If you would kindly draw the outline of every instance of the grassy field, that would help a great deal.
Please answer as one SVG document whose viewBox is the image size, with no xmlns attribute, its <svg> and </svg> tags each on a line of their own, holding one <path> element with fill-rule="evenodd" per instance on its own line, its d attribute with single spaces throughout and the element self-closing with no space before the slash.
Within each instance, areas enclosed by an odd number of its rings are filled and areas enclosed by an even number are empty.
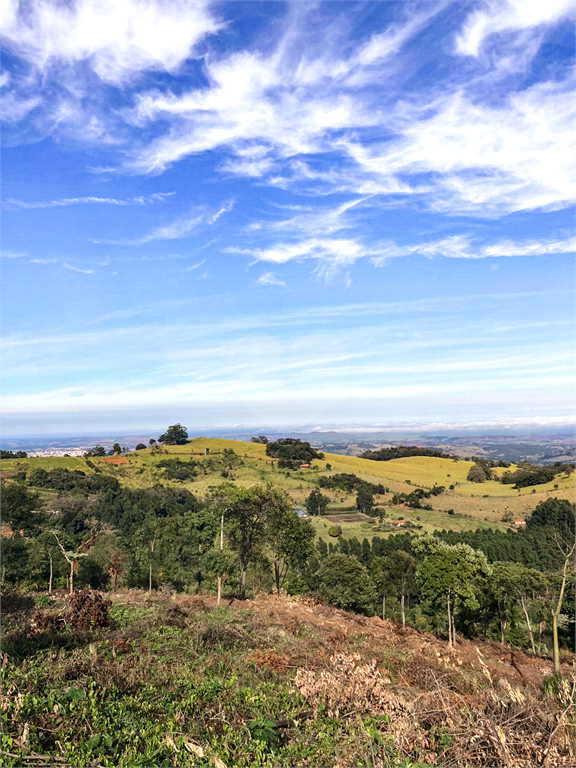
<svg viewBox="0 0 576 768">
<path fill-rule="evenodd" d="M 166 486 L 184 487 L 201 499 L 214 487 L 229 480 L 245 488 L 260 483 L 271 483 L 289 494 L 297 507 L 303 508 L 310 491 L 315 488 L 319 477 L 339 473 L 354 473 L 366 481 L 387 486 L 390 492 L 375 499 L 388 521 L 403 518 L 421 526 L 422 533 L 444 528 L 462 532 L 488 526 L 501 529 L 508 527 L 501 519 L 505 514 L 523 518 L 541 501 L 552 496 L 574 498 L 574 476 L 560 475 L 551 483 L 518 490 L 494 481 L 477 484 L 468 482 L 466 478 L 472 462 L 430 457 L 411 457 L 384 462 L 326 453 L 324 460 L 314 460 L 310 469 L 300 469 L 288 472 L 278 469 L 277 462 L 265 455 L 266 446 L 258 443 L 199 437 L 181 446 L 167 446 L 158 451 L 147 449 L 127 454 L 127 463 L 115 466 L 104 459 L 90 459 L 95 470 L 114 476 L 122 483 L 135 488 L 145 488 L 160 482 Z M 94 471 L 82 458 L 50 458 L 14 459 L 2 461 L 2 474 L 9 477 L 19 470 L 38 467 L 48 470 L 58 467 L 90 473 Z M 404 506 L 393 506 L 391 501 L 393 493 L 408 493 L 416 487 L 429 488 L 435 485 L 444 485 L 447 489 L 443 494 L 424 500 L 433 506 L 433 510 L 412 510 Z M 169 458 L 198 462 L 198 475 L 193 481 L 181 482 L 168 480 L 157 462 Z M 328 513 L 355 511 L 356 494 L 323 489 L 323 493 L 330 498 Z M 344 523 L 343 537 L 371 538 L 375 534 L 386 536 L 388 531 L 376 531 L 375 526 L 364 523 Z M 324 521 L 314 521 L 320 536 L 329 540 Z M 228 468 L 228 460 L 223 451 L 234 450 L 233 464 L 239 465 Z"/>
</svg>

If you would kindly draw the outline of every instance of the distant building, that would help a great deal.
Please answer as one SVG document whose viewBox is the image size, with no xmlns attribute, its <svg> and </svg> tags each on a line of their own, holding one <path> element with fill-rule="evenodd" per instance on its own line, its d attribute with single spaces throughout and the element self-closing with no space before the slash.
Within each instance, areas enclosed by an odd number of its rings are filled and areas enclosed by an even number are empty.
<svg viewBox="0 0 576 768">
<path fill-rule="evenodd" d="M 300 468 L 310 468 L 311 465 L 307 463 L 305 463 L 300 465 Z"/>
<path fill-rule="evenodd" d="M 397 527 L 401 527 L 405 525 L 407 521 L 404 519 L 401 519 L 399 520 L 390 521 L 392 522 L 390 524 Z"/>
<path fill-rule="evenodd" d="M 517 520 L 513 520 L 512 524 L 517 527 L 521 527 L 526 525 L 526 520 L 524 519 L 515 519 Z"/>
<path fill-rule="evenodd" d="M 299 518 L 308 518 L 308 514 L 302 510 L 300 509 L 296 509 L 295 511 Z"/>
</svg>

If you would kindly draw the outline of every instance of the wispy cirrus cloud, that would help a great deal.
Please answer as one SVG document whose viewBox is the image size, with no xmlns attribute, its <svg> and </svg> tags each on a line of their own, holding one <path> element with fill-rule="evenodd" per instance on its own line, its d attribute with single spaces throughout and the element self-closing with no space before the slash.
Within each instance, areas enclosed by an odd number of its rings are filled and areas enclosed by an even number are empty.
<svg viewBox="0 0 576 768">
<path fill-rule="evenodd" d="M 199 268 L 205 264 L 207 260 L 205 259 L 188 267 L 187 266 L 186 271 L 194 271 Z"/>
<path fill-rule="evenodd" d="M 161 202 L 174 195 L 174 191 L 165 193 L 154 193 L 148 196 L 141 196 L 123 199 L 108 197 L 89 196 L 70 198 L 63 198 L 46 201 L 23 201 L 11 198 L 5 200 L 4 206 L 11 209 L 19 209 L 23 210 L 48 208 L 57 207 L 66 207 L 71 205 L 100 204 L 119 206 L 123 206 L 146 205 Z"/>
<path fill-rule="evenodd" d="M 141 127 L 165 120 L 173 127 L 136 153 L 133 166 L 142 173 L 160 170 L 188 155 L 216 149 L 229 152 L 229 158 L 219 167 L 226 172 L 265 180 L 269 184 L 286 188 L 299 186 L 324 192 L 336 190 L 410 198 L 438 212 L 499 216 L 513 211 L 565 207 L 576 199 L 575 182 L 565 158 L 573 149 L 573 82 L 570 75 L 514 91 L 497 101 L 485 99 L 480 69 L 477 86 L 467 78 L 454 78 L 445 90 L 423 91 L 403 100 L 392 78 L 402 78 L 401 59 L 390 66 L 387 59 L 392 50 L 396 55 L 428 19 L 410 18 L 382 35 L 375 35 L 349 55 L 343 55 L 328 44 L 327 51 L 302 58 L 292 57 L 294 40 L 288 33 L 268 57 L 248 52 L 205 62 L 210 87 L 178 95 L 156 91 L 138 95 L 135 108 L 125 117 Z M 523 2 L 499 5 L 497 10 L 487 6 L 465 22 L 465 30 L 476 29 L 479 18 L 519 18 L 517 25 L 532 29 L 558 20 L 567 13 L 567 3 L 558 1 L 545 11 L 531 12 L 517 8 L 534 4 Z M 341 162 L 314 169 L 305 157 L 340 156 Z M 374 89 L 386 82 L 398 99 L 388 104 Z M 534 45 L 531 56 L 536 55 L 539 45 Z M 505 65 L 500 77 L 507 76 Z"/>
<path fill-rule="evenodd" d="M 558 254 L 576 253 L 576 237 L 560 240 L 534 240 L 522 241 L 502 240 L 492 244 L 474 245 L 472 237 L 461 235 L 455 235 L 436 241 L 400 246 L 394 243 L 382 245 L 380 255 L 373 259 L 373 263 L 377 266 L 384 264 L 388 259 L 416 254 L 430 258 L 438 256 L 460 259 L 474 259 L 527 256 L 544 256 Z"/>
<path fill-rule="evenodd" d="M 295 260 L 299 261 L 309 259 L 325 262 L 335 267 L 348 265 L 365 256 L 375 253 L 375 251 L 350 238 L 311 238 L 292 243 L 279 243 L 268 248 L 255 248 L 251 249 L 229 248 L 226 252 L 244 254 L 252 256 L 257 261 L 264 261 L 282 264 Z"/>
<path fill-rule="evenodd" d="M 567 254 L 576 252 L 576 237 L 559 240 L 536 240 L 514 241 L 509 239 L 496 241 L 490 244 L 477 244 L 471 235 L 456 234 L 438 240 L 402 245 L 392 242 L 377 242 L 367 246 L 357 239 L 351 238 L 313 238 L 301 239 L 294 242 L 279 243 L 267 248 L 228 248 L 227 252 L 249 255 L 257 261 L 272 262 L 280 265 L 293 261 L 315 260 L 331 271 L 351 265 L 360 259 L 370 257 L 374 266 L 381 266 L 390 259 L 414 255 L 418 255 L 429 258 L 438 257 L 457 259 L 474 259 L 528 256 L 548 256 L 558 254 Z"/>
<path fill-rule="evenodd" d="M 4 259 L 18 259 L 23 258 L 27 255 L 25 253 L 12 251 L 8 250 L 2 250 L 0 253 L 0 257 Z"/>
<path fill-rule="evenodd" d="M 94 274 L 96 270 L 92 269 L 84 269 L 73 265 L 65 261 L 62 265 L 64 268 L 72 271 L 88 275 Z"/>
<path fill-rule="evenodd" d="M 413 188 L 411 195 L 421 198 L 425 206 L 440 213 L 461 213 L 497 216 L 520 210 L 552 209 L 566 207 L 576 199 L 576 180 L 565 158 L 574 152 L 573 122 L 575 111 L 571 95 L 574 85 L 571 78 L 557 82 L 539 83 L 519 93 L 512 93 L 497 107 L 475 103 L 460 91 L 429 106 L 433 116 L 420 117 L 415 113 L 405 116 L 397 136 L 385 144 L 368 146 L 356 141 L 345 142 L 347 152 L 361 170 L 361 174 L 348 173 L 348 187 L 355 192 L 376 191 L 383 182 L 382 193 L 388 194 L 389 179 L 401 175 L 409 183 L 413 178 L 422 189 Z M 342 183 L 346 184 L 346 174 L 342 174 Z"/>
<path fill-rule="evenodd" d="M 510 32 L 528 29 L 551 23 L 563 18 L 574 16 L 575 8 L 572 0 L 551 0 L 547 2 L 540 2 L 536 0 L 501 0 L 483 6 L 475 10 L 469 15 L 461 32 L 456 39 L 456 51 L 464 55 L 478 56 L 483 45 L 490 36 L 507 31 Z"/>
<path fill-rule="evenodd" d="M 178 94 L 158 89 L 137 95 L 134 108 L 123 112 L 127 122 L 141 128 L 165 120 L 171 129 L 135 151 L 129 167 L 142 173 L 157 172 L 189 155 L 216 149 L 227 150 L 231 155 L 219 165 L 224 172 L 256 178 L 268 177 L 290 156 L 337 151 L 337 140 L 342 131 L 376 127 L 382 122 L 383 112 L 366 88 L 389 78 L 385 63 L 442 8 L 442 3 L 431 3 L 417 11 L 407 9 L 400 20 L 381 33 L 372 35 L 351 47 L 335 24 L 320 42 L 308 28 L 309 17 L 314 15 L 314 6 L 294 6 L 283 33 L 269 54 L 246 50 L 218 57 L 211 55 L 205 59 L 205 73 L 210 86 Z"/>
<path fill-rule="evenodd" d="M 166 83 L 133 91 L 123 107 L 103 111 L 97 99 L 88 98 L 88 82 L 74 69 L 73 82 L 45 114 L 48 133 L 71 130 L 85 144 L 116 143 L 124 154 L 123 169 L 138 173 L 159 173 L 188 156 L 217 151 L 219 172 L 250 178 L 274 186 L 326 193 L 340 191 L 391 197 L 442 213 L 499 216 L 516 211 L 566 207 L 576 199 L 575 183 L 565 158 L 573 151 L 573 82 L 566 66 L 551 77 L 510 89 L 506 84 L 513 67 L 508 49 L 492 50 L 489 63 L 479 55 L 487 40 L 500 33 L 523 36 L 519 44 L 524 70 L 539 51 L 543 32 L 572 14 L 570 0 L 540 3 L 529 0 L 502 0 L 477 4 L 466 14 L 443 53 L 451 61 L 450 76 L 418 90 L 414 84 L 410 47 L 446 7 L 445 3 L 398 4 L 383 29 L 351 37 L 354 21 L 337 12 L 327 28 L 317 5 L 299 4 L 289 7 L 281 33 L 265 47 L 251 46 L 222 52 L 205 47 L 201 83 L 186 89 Z M 144 8 L 134 0 L 107 4 L 104 13 L 96 0 L 79 0 L 71 6 L 32 2 L 27 14 L 13 1 L 7 3 L 4 30 L 7 48 L 46 78 L 55 66 L 85 64 L 106 84 L 128 84 L 148 70 L 175 73 L 200 42 L 224 28 L 208 3 L 183 0 L 168 4 L 150 0 Z M 32 78 L 18 98 L 37 99 L 46 92 Z M 462 55 L 474 58 L 474 65 L 462 66 Z M 16 94 L 18 83 L 9 83 Z"/>
<path fill-rule="evenodd" d="M 217 209 L 209 209 L 205 207 L 193 207 L 189 214 L 178 217 L 168 224 L 157 227 L 142 237 L 133 239 L 105 240 L 93 240 L 92 242 L 99 244 L 132 245 L 140 245 L 155 241 L 177 239 L 186 237 L 203 226 L 213 226 L 223 214 L 231 211 L 234 205 L 234 201 L 226 201 Z"/>
<path fill-rule="evenodd" d="M 261 285 L 278 286 L 286 287 L 286 282 L 277 277 L 273 272 L 266 272 L 259 277 L 256 282 Z"/>
</svg>

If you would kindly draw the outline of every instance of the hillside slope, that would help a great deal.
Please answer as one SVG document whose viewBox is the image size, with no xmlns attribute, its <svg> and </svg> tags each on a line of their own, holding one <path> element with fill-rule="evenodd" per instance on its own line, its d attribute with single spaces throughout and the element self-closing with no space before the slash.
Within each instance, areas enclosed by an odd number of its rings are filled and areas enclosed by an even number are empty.
<svg viewBox="0 0 576 768">
<path fill-rule="evenodd" d="M 404 766 L 570 766 L 574 764 L 573 729 L 569 729 L 570 685 L 554 683 L 549 659 L 532 657 L 493 642 L 458 640 L 452 651 L 441 638 L 374 617 L 370 619 L 323 605 L 311 599 L 263 595 L 217 607 L 212 596 L 151 595 L 136 590 L 112 594 L 111 627 L 86 631 L 38 628 L 45 625 L 22 600 L 5 608 L 3 736 L 3 765 L 122 766 Z M 563 673 L 568 676 L 573 672 L 573 654 L 564 654 Z M 59 598 L 48 614 L 62 604 Z"/>
</svg>

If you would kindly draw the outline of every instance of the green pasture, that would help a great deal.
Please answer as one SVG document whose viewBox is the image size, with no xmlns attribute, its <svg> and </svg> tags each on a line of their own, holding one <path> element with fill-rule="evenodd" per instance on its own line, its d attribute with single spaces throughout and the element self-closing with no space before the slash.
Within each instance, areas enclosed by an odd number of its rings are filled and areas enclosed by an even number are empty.
<svg viewBox="0 0 576 768">
<path fill-rule="evenodd" d="M 32 469 L 41 468 L 48 471 L 57 468 L 63 468 L 71 470 L 79 469 L 87 473 L 92 471 L 87 465 L 85 459 L 77 457 L 34 457 L 36 458 L 18 459 L 3 459 L 1 462 L 1 468 L 3 472 L 9 472 Z"/>
</svg>

